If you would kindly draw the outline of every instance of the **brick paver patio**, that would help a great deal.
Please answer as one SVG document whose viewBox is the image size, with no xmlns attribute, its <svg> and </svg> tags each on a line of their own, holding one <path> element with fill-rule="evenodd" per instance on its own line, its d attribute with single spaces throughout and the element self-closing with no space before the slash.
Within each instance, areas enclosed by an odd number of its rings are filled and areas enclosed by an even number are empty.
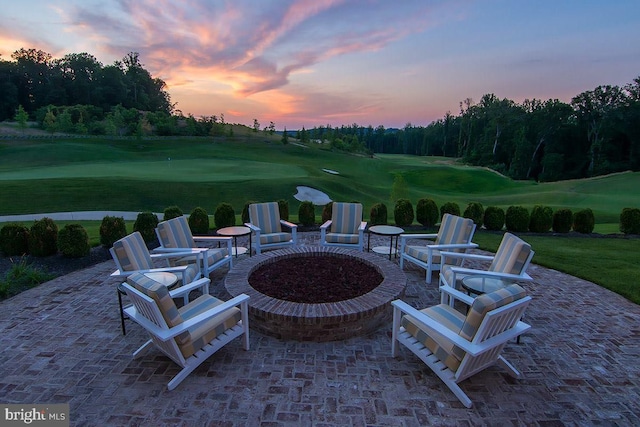
<svg viewBox="0 0 640 427">
<path fill-rule="evenodd" d="M 59 278 L 0 303 L 0 403 L 71 403 L 71 425 L 111 426 L 128 425 L 155 426 L 171 425 L 196 426 L 421 426 L 428 425 L 625 426 L 640 425 L 640 307 L 596 285 L 534 264 L 529 270 L 535 282 L 524 285 L 534 299 L 525 318 L 534 328 L 517 343 L 506 346 L 504 354 L 523 374 L 523 379 L 513 380 L 495 366 L 460 384 L 475 404 L 467 410 L 430 370 L 405 348 L 398 359 L 390 358 L 390 324 L 371 335 L 337 342 L 317 343 L 282 341 L 252 331 L 250 352 L 243 351 L 239 340 L 225 347 L 204 363 L 173 392 L 167 391 L 166 384 L 179 368 L 154 349 L 136 361 L 130 355 L 147 339 L 143 329 L 128 321 L 128 335 L 121 334 L 114 280 L 108 277 L 115 267 L 111 261 Z M 405 271 L 409 281 L 405 300 L 417 308 L 438 303 L 437 282 L 425 287 L 423 271 L 409 266 Z M 212 274 L 212 293 L 226 298 L 223 282 L 227 269 Z M 302 244 L 315 244 L 318 233 L 301 233 Z"/>
</svg>

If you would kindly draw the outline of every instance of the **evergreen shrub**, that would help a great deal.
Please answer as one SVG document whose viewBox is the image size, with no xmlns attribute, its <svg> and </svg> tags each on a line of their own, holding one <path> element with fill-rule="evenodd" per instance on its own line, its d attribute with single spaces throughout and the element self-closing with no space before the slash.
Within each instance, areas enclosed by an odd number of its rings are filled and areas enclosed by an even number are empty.
<svg viewBox="0 0 640 427">
<path fill-rule="evenodd" d="M 286 199 L 281 199 L 277 201 L 279 210 L 280 218 L 280 219 L 285 221 L 289 221 L 289 203 Z"/>
<path fill-rule="evenodd" d="M 101 244 L 107 248 L 111 248 L 116 241 L 126 236 L 127 234 L 125 221 L 123 217 L 109 216 L 105 216 L 102 220 L 99 230 Z"/>
<path fill-rule="evenodd" d="M 460 216 L 460 208 L 458 204 L 454 202 L 445 202 L 440 208 L 440 219 L 445 215 L 443 214 L 448 213 L 452 215 L 459 216 Z"/>
<path fill-rule="evenodd" d="M 552 225 L 552 230 L 556 233 L 569 233 L 572 227 L 573 219 L 573 212 L 569 209 L 564 208 L 556 210 L 553 214 Z"/>
<path fill-rule="evenodd" d="M 59 250 L 63 256 L 70 258 L 78 258 L 89 255 L 91 247 L 90 248 L 89 237 L 85 229 L 79 224 L 67 224 L 59 231 L 57 244 Z"/>
<path fill-rule="evenodd" d="M 23 225 L 14 223 L 10 223 L 3 226 L 0 230 L 0 251 L 6 256 L 24 255 L 28 253 L 29 248 L 28 247 L 29 229 Z"/>
<path fill-rule="evenodd" d="M 587 208 L 582 210 L 575 213 L 573 219 L 573 230 L 579 233 L 584 234 L 588 234 L 592 233 L 595 225 L 595 218 L 592 210 Z"/>
<path fill-rule="evenodd" d="M 222 202 L 218 205 L 214 213 L 214 222 L 217 229 L 233 226 L 235 225 L 235 212 L 231 204 Z"/>
<path fill-rule="evenodd" d="M 485 209 L 483 222 L 486 229 L 492 231 L 499 231 L 503 229 L 505 221 L 505 212 L 502 208 L 495 206 L 490 206 Z"/>
<path fill-rule="evenodd" d="M 470 202 L 465 209 L 463 216 L 465 218 L 472 219 L 477 226 L 481 226 L 483 222 L 484 216 L 484 209 L 481 203 L 477 202 Z"/>
<path fill-rule="evenodd" d="M 313 203 L 309 201 L 304 201 L 299 204 L 298 214 L 299 222 L 304 226 L 310 226 L 314 225 L 315 221 L 315 211 Z"/>
<path fill-rule="evenodd" d="M 414 214 L 413 207 L 411 203 L 408 199 L 397 199 L 394 210 L 394 217 L 396 225 L 401 227 L 408 226 L 412 224 L 414 219 Z"/>
<path fill-rule="evenodd" d="M 177 206 L 171 206 L 166 208 L 165 207 L 163 214 L 163 221 L 165 221 L 179 217 L 183 216 L 183 211 Z"/>
<path fill-rule="evenodd" d="M 640 208 L 623 208 L 620 215 L 620 231 L 625 234 L 640 234 Z"/>
<path fill-rule="evenodd" d="M 52 219 L 45 217 L 40 220 L 35 221 L 30 230 L 29 235 L 29 253 L 34 256 L 43 257 L 53 255 L 57 253 L 57 249 L 58 227 Z"/>
<path fill-rule="evenodd" d="M 333 202 L 326 203 L 323 207 L 321 218 L 321 223 L 323 223 L 327 221 L 332 219 L 332 210 Z"/>
<path fill-rule="evenodd" d="M 134 223 L 133 230 L 134 232 L 138 231 L 142 236 L 145 242 L 148 243 L 155 241 L 157 237 L 155 233 L 155 229 L 159 221 L 157 215 L 152 212 L 140 212 L 137 217 Z"/>
<path fill-rule="evenodd" d="M 369 218 L 370 218 L 369 223 L 370 226 L 381 225 L 386 225 L 388 222 L 388 213 L 387 206 L 382 203 L 375 203 L 371 208 Z"/>
<path fill-rule="evenodd" d="M 507 210 L 505 216 L 505 224 L 507 231 L 514 232 L 524 232 L 528 231 L 529 224 L 530 220 L 530 216 L 528 211 L 525 207 L 521 206 L 510 206 Z"/>
<path fill-rule="evenodd" d="M 535 205 L 532 210 L 530 217 L 529 230 L 532 232 L 541 233 L 545 233 L 549 231 L 552 227 L 553 223 L 553 211 L 550 207 L 546 206 L 539 205 Z"/>
<path fill-rule="evenodd" d="M 188 219 L 188 223 L 191 231 L 193 235 L 207 235 L 209 232 L 209 217 L 207 211 L 201 207 L 197 207 L 192 210 Z"/>
<path fill-rule="evenodd" d="M 439 211 L 436 203 L 434 200 L 426 198 L 422 198 L 418 200 L 416 207 L 416 221 L 425 227 L 432 227 L 438 222 L 439 216 Z"/>
</svg>

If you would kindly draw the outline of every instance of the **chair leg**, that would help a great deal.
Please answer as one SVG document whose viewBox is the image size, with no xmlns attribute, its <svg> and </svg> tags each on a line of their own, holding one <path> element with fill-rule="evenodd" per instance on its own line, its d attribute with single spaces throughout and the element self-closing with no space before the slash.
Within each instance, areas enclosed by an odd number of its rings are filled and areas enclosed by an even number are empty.
<svg viewBox="0 0 640 427">
<path fill-rule="evenodd" d="M 119 306 L 121 320 L 121 324 L 122 332 L 123 336 L 126 335 L 125 319 L 124 314 L 122 300 L 122 295 L 123 293 L 118 286 L 117 291 Z"/>
</svg>

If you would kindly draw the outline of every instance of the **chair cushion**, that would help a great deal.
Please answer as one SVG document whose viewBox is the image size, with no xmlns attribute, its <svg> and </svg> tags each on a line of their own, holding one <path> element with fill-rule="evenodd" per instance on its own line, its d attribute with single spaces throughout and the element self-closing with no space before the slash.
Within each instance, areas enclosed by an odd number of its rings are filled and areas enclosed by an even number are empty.
<svg viewBox="0 0 640 427">
<path fill-rule="evenodd" d="M 197 247 L 192 234 L 186 217 L 183 216 L 160 222 L 157 226 L 158 232 L 163 246 L 169 248 L 193 248 Z"/>
<path fill-rule="evenodd" d="M 179 259 L 170 259 L 170 266 L 182 266 L 186 265 L 188 267 L 184 273 L 185 282 L 181 284 L 191 283 L 196 279 L 200 277 L 200 270 L 199 265 L 195 264 L 195 260 L 193 256 Z M 181 280 L 183 276 L 178 273 L 179 280 Z"/>
<path fill-rule="evenodd" d="M 144 270 L 154 268 L 153 262 L 151 258 L 147 247 L 140 233 L 137 231 L 124 237 L 113 244 L 113 248 L 120 265 L 124 271 Z"/>
<path fill-rule="evenodd" d="M 531 246 L 516 236 L 510 233 L 505 233 L 491 265 L 489 268 L 490 271 L 494 271 L 512 274 L 521 274 L 527 260 L 531 251 Z"/>
<path fill-rule="evenodd" d="M 153 299 L 158 307 L 166 323 L 169 328 L 176 326 L 183 323 L 183 318 L 170 295 L 166 286 L 152 279 L 141 273 L 134 273 L 127 277 L 127 283 L 143 294 Z M 184 332 L 176 337 L 176 342 L 179 344 L 188 342 L 189 338 L 188 332 Z"/>
<path fill-rule="evenodd" d="M 279 208 L 277 202 L 270 202 L 266 203 L 249 204 L 249 215 L 251 224 L 252 224 L 260 228 L 262 234 L 280 233 L 282 230 L 280 220 Z"/>
<path fill-rule="evenodd" d="M 349 234 L 331 233 L 327 233 L 325 239 L 327 243 L 355 244 L 359 244 L 359 234 Z"/>
<path fill-rule="evenodd" d="M 464 352 L 443 336 L 434 332 L 429 330 L 424 324 L 412 316 L 407 315 L 402 318 L 402 325 L 408 333 L 427 348 L 453 372 L 457 371 L 462 359 Z M 464 323 L 465 317 L 461 313 L 449 306 L 444 304 L 440 304 L 435 306 L 424 309 L 420 311 L 457 334 L 458 334 Z"/>
<path fill-rule="evenodd" d="M 473 220 L 449 214 L 445 214 L 442 219 L 438 234 L 435 241 L 435 244 L 458 244 L 467 243 L 470 239 L 470 235 L 473 228 Z"/>
<path fill-rule="evenodd" d="M 504 288 L 476 297 L 468 312 L 463 325 L 460 330 L 460 335 L 467 340 L 471 341 L 474 337 L 487 312 L 503 306 L 519 299 L 523 298 L 526 294 L 525 290 L 517 284 L 513 284 Z"/>
<path fill-rule="evenodd" d="M 277 243 L 288 242 L 292 240 L 292 233 L 281 232 L 280 233 L 262 234 L 260 236 L 260 244 L 270 244 Z"/>
<path fill-rule="evenodd" d="M 362 204 L 358 203 L 342 203 L 334 202 L 332 206 L 332 214 L 331 233 L 344 234 L 358 234 L 358 229 L 362 221 L 363 209 Z"/>
<path fill-rule="evenodd" d="M 236 306 L 200 324 L 189 329 L 187 341 L 178 344 L 184 358 L 188 358 L 218 336 L 223 334 L 226 330 L 236 325 L 241 319 L 241 312 Z M 186 320 L 187 320 L 205 311 L 215 307 L 224 302 L 210 295 L 205 294 L 179 309 L 179 314 Z"/>
<path fill-rule="evenodd" d="M 420 246 L 406 245 L 405 248 L 405 253 L 411 257 L 427 263 L 429 262 L 429 253 L 428 249 L 424 246 Z M 434 264 L 440 264 L 440 251 L 433 249 L 431 262 Z"/>
</svg>

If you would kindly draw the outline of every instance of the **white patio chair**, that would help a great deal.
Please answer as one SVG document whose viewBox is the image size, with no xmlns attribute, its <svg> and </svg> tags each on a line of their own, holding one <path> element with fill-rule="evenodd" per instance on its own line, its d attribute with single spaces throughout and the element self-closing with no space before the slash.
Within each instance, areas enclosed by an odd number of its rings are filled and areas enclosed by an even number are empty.
<svg viewBox="0 0 640 427">
<path fill-rule="evenodd" d="M 263 249 L 269 249 L 293 246 L 297 245 L 297 225 L 281 219 L 277 202 L 262 203 L 250 204 L 248 209 L 249 213 L 250 223 L 244 224 L 252 230 L 252 246 L 255 250 L 255 254 L 260 254 Z M 290 232 L 283 231 L 283 226 L 288 228 Z"/>
<path fill-rule="evenodd" d="M 334 202 L 332 205 L 332 219 L 325 222 L 320 228 L 321 234 L 320 241 L 322 246 L 333 246 L 350 248 L 358 250 L 362 252 L 364 247 L 364 231 L 366 228 L 367 222 L 362 221 L 363 215 L 363 206 L 359 203 L 346 203 Z"/>
<path fill-rule="evenodd" d="M 493 292 L 481 295 L 475 299 L 455 290 L 451 296 L 470 306 L 466 316 L 447 304 L 441 304 L 421 310 L 417 310 L 401 300 L 396 300 L 391 303 L 394 308 L 392 332 L 392 356 L 396 358 L 399 354 L 398 342 L 403 344 L 424 362 L 445 384 L 468 409 L 472 406 L 472 401 L 463 391 L 458 384 L 473 375 L 497 363 L 513 377 L 518 378 L 520 374 L 501 354 L 504 345 L 510 340 L 519 336 L 531 327 L 520 320 L 531 299 L 519 285 L 514 284 Z"/>
<path fill-rule="evenodd" d="M 168 389 L 173 390 L 195 369 L 209 357 L 237 337 L 243 335 L 243 349 L 249 350 L 248 295 L 242 294 L 226 302 L 207 294 L 201 296 L 181 308 L 176 308 L 173 298 L 210 281 L 207 277 L 171 292 L 163 285 L 142 274 L 135 273 L 129 276 L 123 285 L 133 305 L 125 309 L 126 314 L 150 334 L 151 339 L 145 343 L 133 354 L 134 358 L 140 357 L 152 344 L 182 368 L 180 372 L 168 382 Z"/>
</svg>

